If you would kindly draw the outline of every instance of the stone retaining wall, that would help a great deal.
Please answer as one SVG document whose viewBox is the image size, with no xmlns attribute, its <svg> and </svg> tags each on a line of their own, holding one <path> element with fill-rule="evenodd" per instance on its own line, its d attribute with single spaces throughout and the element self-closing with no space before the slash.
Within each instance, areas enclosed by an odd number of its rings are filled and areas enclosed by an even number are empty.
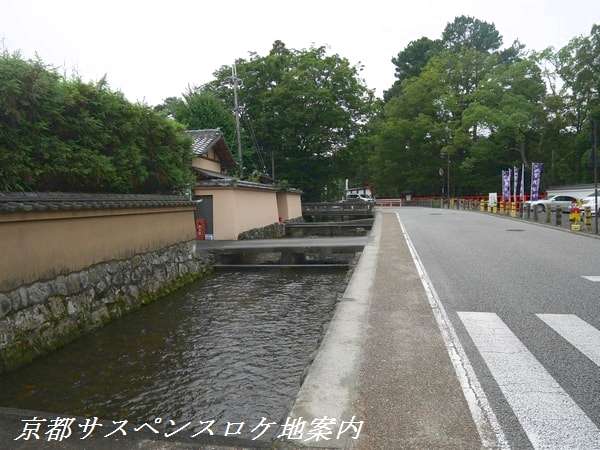
<svg viewBox="0 0 600 450">
<path fill-rule="evenodd" d="M 243 232 L 238 235 L 238 240 L 268 239 L 272 239 L 281 238 L 285 236 L 285 225 L 282 223 L 274 223 L 264 227 L 256 228 Z"/>
<path fill-rule="evenodd" d="M 286 236 L 285 224 L 290 223 L 303 223 L 304 221 L 302 217 L 298 217 L 296 218 L 287 220 L 283 223 L 275 223 L 262 227 L 252 229 L 239 234 L 237 240 L 269 239 L 273 239 L 282 238 Z"/>
<path fill-rule="evenodd" d="M 201 277 L 210 270 L 212 258 L 209 254 L 198 252 L 194 241 L 187 241 L 125 259 L 106 262 L 94 265 L 84 270 L 59 276 L 50 280 L 37 282 L 0 294 L 0 373 L 20 366 L 73 340 L 81 335 L 104 325 L 128 312 L 154 300 L 189 282 Z"/>
</svg>

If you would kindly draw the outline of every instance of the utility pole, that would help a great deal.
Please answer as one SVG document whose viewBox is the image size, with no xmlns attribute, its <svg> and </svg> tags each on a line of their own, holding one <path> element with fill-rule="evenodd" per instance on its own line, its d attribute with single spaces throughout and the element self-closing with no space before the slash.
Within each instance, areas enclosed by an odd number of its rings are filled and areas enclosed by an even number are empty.
<svg viewBox="0 0 600 450">
<path fill-rule="evenodd" d="M 447 152 L 447 192 L 448 204 L 448 208 L 450 208 L 450 161 L 449 152 Z"/>
<path fill-rule="evenodd" d="M 271 153 L 271 168 L 272 172 L 271 173 L 272 181 L 275 182 L 275 165 L 274 150 L 272 150 Z"/>
<path fill-rule="evenodd" d="M 594 201 L 595 215 L 595 234 L 598 234 L 598 191 L 597 156 L 597 140 L 598 142 L 597 130 L 598 126 L 596 118 L 592 118 L 592 152 L 593 168 L 595 203 Z"/>
<path fill-rule="evenodd" d="M 237 71 L 235 63 L 232 66 L 232 75 L 234 94 L 234 107 L 236 127 L 236 132 L 238 152 L 238 158 L 240 169 L 240 178 L 244 177 L 243 176 L 243 163 L 241 143 L 240 130 L 240 114 L 238 102 L 238 84 Z"/>
</svg>

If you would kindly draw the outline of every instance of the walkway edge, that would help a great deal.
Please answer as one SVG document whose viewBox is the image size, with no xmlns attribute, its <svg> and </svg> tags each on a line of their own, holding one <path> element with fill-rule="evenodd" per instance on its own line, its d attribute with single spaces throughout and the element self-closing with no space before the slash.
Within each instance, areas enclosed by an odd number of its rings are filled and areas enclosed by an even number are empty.
<svg viewBox="0 0 600 450">
<path fill-rule="evenodd" d="M 309 424 L 315 419 L 327 416 L 339 420 L 350 420 L 355 414 L 350 409 L 355 396 L 355 388 L 362 358 L 363 345 L 368 325 L 368 312 L 375 275 L 382 225 L 382 218 L 378 213 L 369 237 L 342 298 L 339 302 L 315 358 L 310 367 L 298 394 L 289 416 L 297 419 L 301 418 Z M 322 442 L 309 442 L 313 446 L 325 446 L 329 448 L 344 448 L 354 445 L 346 439 L 333 439 Z M 355 420 L 362 420 L 359 416 Z"/>
<path fill-rule="evenodd" d="M 506 449 L 510 448 L 503 431 L 497 419 L 481 386 L 473 368 L 463 348 L 434 287 L 408 234 L 401 220 L 399 213 L 396 214 L 397 219 L 421 281 L 446 347 L 480 437 L 484 448 L 495 448 Z"/>
</svg>

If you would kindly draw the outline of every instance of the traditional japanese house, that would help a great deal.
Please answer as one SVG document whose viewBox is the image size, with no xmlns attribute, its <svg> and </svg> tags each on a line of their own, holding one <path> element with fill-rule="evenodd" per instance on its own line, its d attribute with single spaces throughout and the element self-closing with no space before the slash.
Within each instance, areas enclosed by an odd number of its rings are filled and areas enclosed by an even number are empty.
<svg viewBox="0 0 600 450">
<path fill-rule="evenodd" d="M 275 185 L 241 180 L 233 177 L 230 173 L 237 165 L 221 131 L 213 129 L 191 130 L 187 132 L 193 140 L 194 157 L 191 164 L 196 175 L 196 183 L 193 189 L 193 199 L 199 201 L 198 208 L 199 214 L 206 219 L 206 239 L 237 239 L 240 234 L 253 229 L 260 228 L 279 222 L 302 217 L 300 191 L 294 189 L 278 190 Z"/>
</svg>

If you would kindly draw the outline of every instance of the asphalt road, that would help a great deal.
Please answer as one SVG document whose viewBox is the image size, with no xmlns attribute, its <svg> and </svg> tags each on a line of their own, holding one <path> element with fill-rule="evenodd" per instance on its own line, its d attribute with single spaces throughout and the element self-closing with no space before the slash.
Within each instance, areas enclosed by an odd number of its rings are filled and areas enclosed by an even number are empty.
<svg viewBox="0 0 600 450">
<path fill-rule="evenodd" d="M 406 207 L 398 210 L 402 222 L 442 303 L 509 444 L 513 448 L 600 448 L 600 240 L 576 235 L 503 218 L 465 211 Z M 581 277 L 599 276 L 596 282 Z"/>
</svg>

